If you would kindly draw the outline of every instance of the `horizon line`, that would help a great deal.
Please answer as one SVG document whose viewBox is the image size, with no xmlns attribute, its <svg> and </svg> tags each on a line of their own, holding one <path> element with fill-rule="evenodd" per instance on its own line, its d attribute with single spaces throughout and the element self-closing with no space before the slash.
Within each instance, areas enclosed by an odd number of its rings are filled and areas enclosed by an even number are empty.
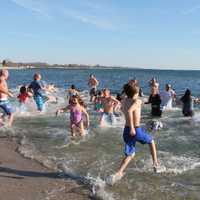
<svg viewBox="0 0 200 200">
<path fill-rule="evenodd" d="M 39 63 L 49 65 L 50 67 L 56 65 L 60 66 L 65 65 L 77 65 L 79 67 L 83 66 L 90 67 L 94 67 L 115 68 L 127 69 L 150 70 L 162 70 L 179 71 L 200 71 L 200 66 L 198 67 L 193 67 L 189 66 L 185 67 L 151 67 L 153 66 L 146 67 L 148 66 L 140 67 L 131 66 L 121 65 L 113 65 L 95 64 L 87 64 L 67 63 L 63 64 L 59 63 L 60 64 L 55 63 L 51 64 L 47 62 L 41 62 L 43 61 L 35 62 L 19 62 L 7 61 L 16 64 L 20 63 L 25 64 L 35 64 Z M 44 68 L 44 66 L 42 67 L 41 65 L 41 69 L 42 68 Z M 40 68 L 40 67 L 36 67 L 36 68 Z M 2 63 L 1 64 L 2 66 Z"/>
</svg>

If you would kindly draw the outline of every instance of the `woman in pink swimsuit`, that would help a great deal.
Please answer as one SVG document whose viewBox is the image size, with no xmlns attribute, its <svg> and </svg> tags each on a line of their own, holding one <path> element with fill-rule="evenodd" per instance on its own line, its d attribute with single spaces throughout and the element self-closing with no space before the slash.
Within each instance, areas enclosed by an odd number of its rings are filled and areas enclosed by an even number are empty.
<svg viewBox="0 0 200 200">
<path fill-rule="evenodd" d="M 75 132 L 78 131 L 81 137 L 85 135 L 85 132 L 83 120 L 83 113 L 86 117 L 87 124 L 86 127 L 87 129 L 89 126 L 89 116 L 84 106 L 83 102 L 80 98 L 79 96 L 75 95 L 71 97 L 69 101 L 69 105 L 67 107 L 57 110 L 56 114 L 58 115 L 58 114 L 67 110 L 71 111 L 70 112 L 70 121 L 71 135 L 74 136 L 75 136 Z"/>
</svg>

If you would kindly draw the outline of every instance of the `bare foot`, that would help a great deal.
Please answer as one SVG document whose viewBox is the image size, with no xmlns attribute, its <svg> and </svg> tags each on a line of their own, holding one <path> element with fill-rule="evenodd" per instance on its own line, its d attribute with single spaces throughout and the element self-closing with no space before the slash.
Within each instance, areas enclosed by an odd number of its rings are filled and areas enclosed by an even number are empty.
<svg viewBox="0 0 200 200">
<path fill-rule="evenodd" d="M 106 182 L 107 184 L 112 186 L 113 185 L 118 181 L 122 179 L 121 178 L 125 175 L 123 174 L 118 172 L 118 173 L 111 175 L 106 178 Z"/>
<path fill-rule="evenodd" d="M 162 173 L 166 171 L 166 167 L 165 166 L 161 166 L 161 165 L 157 163 L 153 165 L 153 169 L 155 173 Z"/>
</svg>

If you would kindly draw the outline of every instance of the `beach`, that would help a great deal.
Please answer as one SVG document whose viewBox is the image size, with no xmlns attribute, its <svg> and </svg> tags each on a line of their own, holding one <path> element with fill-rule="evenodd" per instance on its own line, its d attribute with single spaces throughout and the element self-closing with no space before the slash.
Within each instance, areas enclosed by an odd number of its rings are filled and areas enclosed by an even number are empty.
<svg viewBox="0 0 200 200">
<path fill-rule="evenodd" d="M 66 177 L 59 176 L 59 173 L 49 170 L 38 163 L 36 161 L 24 158 L 17 152 L 19 145 L 16 138 L 1 137 L 0 140 L 0 185 L 0 199 L 9 200 L 68 200 L 72 199 L 83 200 L 91 199 L 90 196 L 90 192 L 88 187 L 81 184 L 76 181 Z"/>
<path fill-rule="evenodd" d="M 0 55 L 0 200 L 86 200 L 90 199 L 99 200 L 200 200 L 200 62 L 199 55 L 200 47 L 199 42 L 200 30 L 199 26 L 200 8 L 200 1 L 196 0 L 190 1 L 139 1 L 77 0 L 73 1 L 37 0 L 1 0 L 1 23 L 0 42 L 1 46 Z"/>
<path fill-rule="evenodd" d="M 166 111 L 158 121 L 162 122 L 163 128 L 158 131 L 151 131 L 149 125 L 153 119 L 150 114 L 151 110 L 148 104 L 143 104 L 141 126 L 151 134 L 156 142 L 159 162 L 165 171 L 159 174 L 153 172 L 152 162 L 147 145 L 137 144 L 136 158 L 128 166 L 125 176 L 118 182 L 111 187 L 106 183 L 107 177 L 115 173 L 124 155 L 124 145 L 122 136 L 124 125 L 123 115 L 116 115 L 116 123 L 110 124 L 103 128 L 99 126 L 100 113 L 94 111 L 94 106 L 89 101 L 88 77 L 92 72 L 100 82 L 98 89 L 109 87 L 113 96 L 120 92 L 123 85 L 132 77 L 137 77 L 144 94 L 144 101 L 147 101 L 150 89 L 148 81 L 155 75 L 160 85 L 160 90 L 163 91 L 166 84 L 170 79 L 170 83 L 176 91 L 178 99 L 184 92 L 185 88 L 192 88 L 193 95 L 197 97 L 199 93 L 199 83 L 200 72 L 188 71 L 176 71 L 121 69 L 89 69 L 85 70 L 45 69 L 24 69 L 20 70 L 9 70 L 10 76 L 7 84 L 16 98 L 9 99 L 16 112 L 12 128 L 0 127 L 0 159 L 1 163 L 0 185 L 0 195 L 6 195 L 4 199 L 24 200 L 81 199 L 89 199 L 96 198 L 106 200 L 146 200 L 175 199 L 179 200 L 186 199 L 199 199 L 200 185 L 199 181 L 200 153 L 199 143 L 200 137 L 199 133 L 200 109 L 199 104 L 194 107 L 195 117 L 183 117 L 181 105 L 175 104 L 172 110 Z M 85 137 L 70 138 L 70 113 L 66 112 L 56 117 L 55 113 L 58 108 L 64 107 L 68 104 L 67 89 L 74 83 L 87 106 L 87 110 L 90 116 L 90 126 Z M 31 98 L 26 108 L 20 107 L 17 97 L 19 93 L 19 85 L 29 85 L 36 71 L 40 73 L 44 81 L 55 85 L 59 89 L 53 94 L 58 99 L 57 103 L 47 103 L 43 113 L 37 113 L 35 101 Z"/>
</svg>

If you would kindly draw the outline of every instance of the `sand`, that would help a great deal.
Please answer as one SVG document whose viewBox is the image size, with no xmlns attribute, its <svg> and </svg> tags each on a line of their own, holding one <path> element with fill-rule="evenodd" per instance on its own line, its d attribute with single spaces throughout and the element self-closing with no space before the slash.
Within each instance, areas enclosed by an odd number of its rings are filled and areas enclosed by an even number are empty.
<svg viewBox="0 0 200 200">
<path fill-rule="evenodd" d="M 0 199 L 3 200 L 72 200 L 82 200 L 93 199 L 90 196 L 91 193 L 88 186 L 82 184 L 68 177 L 64 177 L 57 173 L 45 168 L 35 161 L 28 159 L 22 157 L 16 150 L 18 147 L 17 141 L 12 138 L 6 138 L 1 137 L 0 140 Z"/>
</svg>

